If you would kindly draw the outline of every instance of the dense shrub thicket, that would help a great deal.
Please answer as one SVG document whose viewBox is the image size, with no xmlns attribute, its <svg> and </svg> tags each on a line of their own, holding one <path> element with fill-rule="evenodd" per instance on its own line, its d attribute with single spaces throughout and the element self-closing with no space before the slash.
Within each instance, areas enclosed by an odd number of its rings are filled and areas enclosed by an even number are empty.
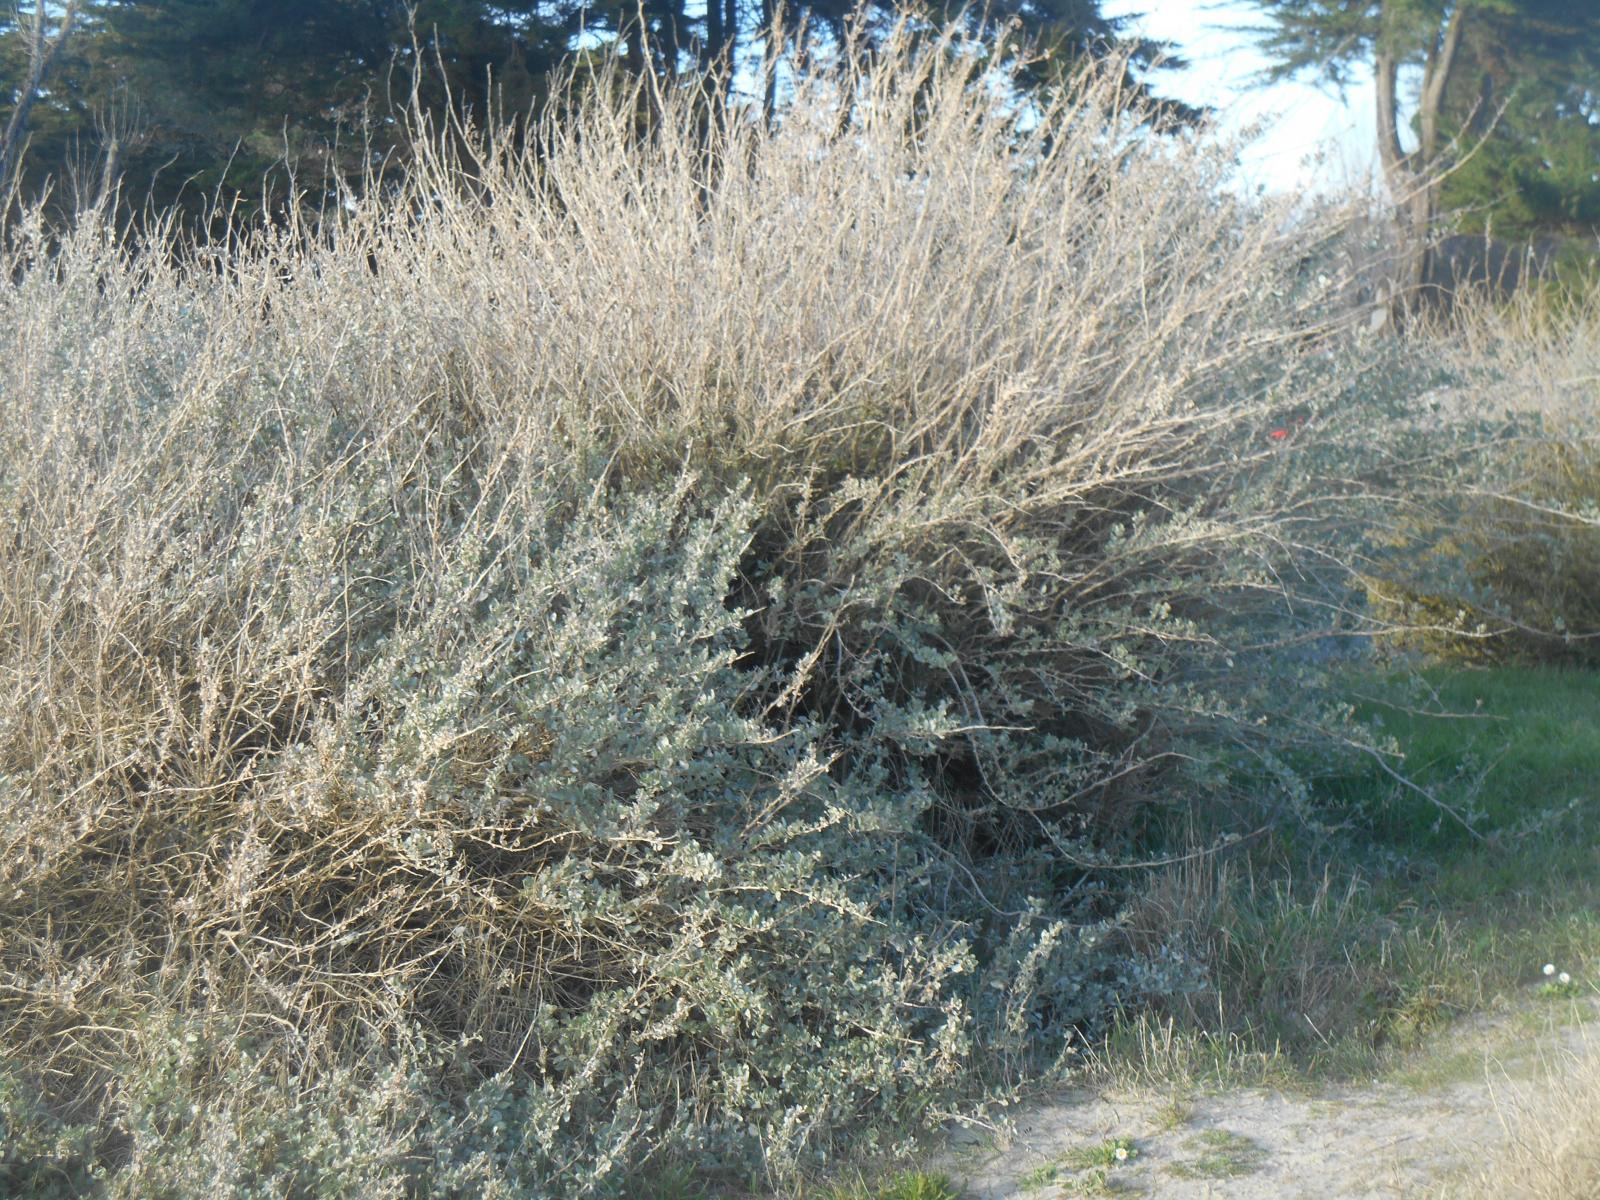
<svg viewBox="0 0 1600 1200">
<path fill-rule="evenodd" d="M 1546 297 L 1532 296 L 1501 310 L 1473 305 L 1469 320 L 1431 350 L 1449 385 L 1430 402 L 1432 453 L 1419 455 L 1408 502 L 1383 536 L 1392 551 L 1386 569 L 1368 581 L 1373 612 L 1395 626 L 1385 642 L 1443 660 L 1472 663 L 1523 662 L 1593 666 L 1600 663 L 1600 427 L 1596 426 L 1599 334 L 1592 294 L 1579 292 L 1552 305 Z"/>
<path fill-rule="evenodd" d="M 1296 802 L 1274 750 L 1301 735 L 1299 683 L 1271 691 L 1273 648 L 1330 623 L 1343 583 L 1329 530 L 1353 519 L 1310 469 L 1333 409 L 1351 431 L 1358 380 L 1320 305 L 1341 286 L 1307 266 L 1307 227 L 1222 189 L 1226 154 L 1150 134 L 1108 73 L 1021 107 L 995 81 L 1006 52 L 901 30 L 877 56 L 803 65 L 779 123 L 701 121 L 694 97 L 605 88 L 526 157 L 460 136 L 400 187 L 353 198 L 331 232 L 261 234 L 221 247 L 122 245 L 92 213 L 60 238 L 26 221 L 7 230 L 0 328 L 0 898 L 1 1176 L 10 1192 L 103 1186 L 122 1196 L 585 1196 L 618 1193 L 670 1160 L 780 1175 L 1049 1063 L 1111 1002 L 1187 985 L 1191 963 L 1119 945 L 1098 865 L 1124 853 L 1151 808 L 1203 798 L 1219 762 L 1248 763 L 1264 803 Z"/>
</svg>

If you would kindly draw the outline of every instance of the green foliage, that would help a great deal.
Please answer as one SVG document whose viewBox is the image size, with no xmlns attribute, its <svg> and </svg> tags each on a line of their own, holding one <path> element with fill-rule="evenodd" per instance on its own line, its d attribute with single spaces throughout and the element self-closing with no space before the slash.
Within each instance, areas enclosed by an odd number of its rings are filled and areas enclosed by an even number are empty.
<svg viewBox="0 0 1600 1200">
<path fill-rule="evenodd" d="M 1171 943 L 1203 969 L 1202 982 L 1190 997 L 1175 996 L 1126 1017 L 1108 1040 L 1105 1069 L 1117 1076 L 1182 1087 L 1234 1084 L 1287 1086 L 1306 1077 L 1368 1078 L 1390 1067 L 1416 1071 L 1410 1056 L 1429 1035 L 1461 1014 L 1489 1010 L 1545 982 L 1540 966 L 1553 961 L 1576 976 L 1600 954 L 1599 810 L 1590 782 L 1600 775 L 1600 696 L 1592 670 L 1513 667 L 1436 667 L 1414 676 L 1361 669 L 1345 678 L 1358 718 L 1392 741 L 1399 778 L 1374 762 L 1324 776 L 1312 788 L 1320 809 L 1341 822 L 1320 835 L 1272 838 L 1246 853 L 1174 866 L 1159 873 L 1128 919 L 1133 936 Z M 1478 1072 L 1482 1058 L 1474 1053 L 1464 1067 Z"/>
<path fill-rule="evenodd" d="M 1488 231 L 1500 238 L 1525 241 L 1544 235 L 1560 235 L 1574 242 L 1571 258 L 1586 250 L 1592 258 L 1594 235 L 1600 228 L 1600 186 L 1594 178 L 1593 164 L 1600 153 L 1600 117 L 1593 85 L 1600 66 L 1600 27 L 1569 4 L 1526 3 L 1511 11 L 1475 14 L 1463 38 L 1464 60 L 1452 75 L 1443 102 L 1448 129 L 1473 149 L 1440 185 L 1444 210 L 1459 214 L 1458 227 L 1472 233 Z"/>
<path fill-rule="evenodd" d="M 1343 90 L 1366 77 L 1380 54 L 1403 66 L 1433 70 L 1453 24 L 1459 20 L 1461 40 L 1429 120 L 1438 119 L 1444 138 L 1460 138 L 1439 188 L 1437 211 L 1462 230 L 1516 241 L 1560 233 L 1588 242 L 1600 224 L 1600 191 L 1592 172 L 1599 136 L 1593 82 L 1600 59 L 1600 20 L 1591 6 L 1551 0 L 1253 0 L 1267 22 L 1257 32 L 1271 63 L 1267 78 L 1311 75 Z M 1442 141 L 1430 153 L 1446 150 Z"/>
<path fill-rule="evenodd" d="M 0 1193 L 15 1200 L 74 1200 L 94 1194 L 100 1174 L 95 1159 L 96 1129 L 91 1125 L 70 1125 L 48 1112 L 39 1103 L 37 1090 L 14 1072 L 0 1072 Z"/>
<path fill-rule="evenodd" d="M 1594 47 L 1587 39 L 1596 35 L 1593 18 L 1562 0 L 1323 0 L 1251 0 L 1267 21 L 1258 31 L 1272 64 L 1268 75 L 1279 78 L 1306 73 L 1342 88 L 1350 85 L 1380 50 L 1414 66 L 1437 54 L 1445 29 L 1459 10 L 1463 17 L 1463 41 L 1474 61 L 1452 76 L 1462 95 L 1476 97 L 1476 84 L 1483 70 L 1530 66 L 1542 55 L 1549 59 L 1578 61 Z"/>
<path fill-rule="evenodd" d="M 192 217 L 210 216 L 210 207 L 282 220 L 286 207 L 303 202 L 313 211 L 330 202 L 338 184 L 357 185 L 375 164 L 405 153 L 396 119 L 415 94 L 420 106 L 442 118 L 451 105 L 481 122 L 493 111 L 518 119 L 544 98 L 549 74 L 568 51 L 566 23 L 537 4 L 446 0 L 412 5 L 354 0 L 292 0 L 267 6 L 235 0 L 141 0 L 132 4 L 87 1 L 33 113 L 21 195 L 32 198 L 52 191 L 62 217 L 98 198 L 103 184 L 117 184 L 130 218 L 182 207 Z M 0 18 L 0 62 L 15 62 L 24 53 L 20 26 Z M 0 95 L 0 123 L 12 98 Z"/>
<path fill-rule="evenodd" d="M 1334 0 L 1254 0 L 1267 23 L 1258 30 L 1270 61 L 1268 78 L 1284 78 L 1308 72 L 1342 89 L 1361 75 L 1379 47 L 1408 56 L 1421 56 L 1436 34 L 1439 22 L 1450 6 L 1442 0 L 1358 0 L 1357 4 Z"/>
<path fill-rule="evenodd" d="M 1586 995 L 1586 990 L 1582 984 L 1574 979 L 1546 981 L 1537 986 L 1536 993 L 1542 998 L 1552 1000 L 1572 1000 Z"/>
</svg>

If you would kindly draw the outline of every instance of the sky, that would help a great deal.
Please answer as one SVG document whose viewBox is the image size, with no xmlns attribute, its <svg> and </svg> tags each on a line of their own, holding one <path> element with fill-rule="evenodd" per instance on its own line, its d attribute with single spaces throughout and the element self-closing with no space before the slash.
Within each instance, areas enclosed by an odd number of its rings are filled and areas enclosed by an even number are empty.
<svg viewBox="0 0 1600 1200">
<path fill-rule="evenodd" d="M 1126 26 L 1127 32 L 1174 43 L 1174 49 L 1192 64 L 1183 71 L 1163 71 L 1154 82 L 1157 92 L 1216 108 L 1220 130 L 1233 135 L 1259 126 L 1259 133 L 1241 154 L 1239 184 L 1250 190 L 1305 193 L 1338 190 L 1377 176 L 1374 97 L 1370 77 L 1353 84 L 1346 97 L 1313 82 L 1285 82 L 1266 87 L 1255 86 L 1251 80 L 1269 64 L 1248 35 L 1230 27 L 1262 23 L 1260 10 L 1246 0 L 1107 0 L 1102 9 L 1109 16 L 1140 14 Z"/>
</svg>

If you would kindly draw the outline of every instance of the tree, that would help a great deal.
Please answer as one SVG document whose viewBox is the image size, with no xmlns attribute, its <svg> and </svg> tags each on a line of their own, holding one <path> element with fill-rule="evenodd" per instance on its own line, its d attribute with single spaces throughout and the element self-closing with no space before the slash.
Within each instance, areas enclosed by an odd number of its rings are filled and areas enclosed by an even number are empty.
<svg viewBox="0 0 1600 1200">
<path fill-rule="evenodd" d="M 862 25 L 887 28 L 904 12 L 905 0 L 709 0 L 693 15 L 684 0 L 618 0 L 602 5 L 573 0 L 574 25 L 624 47 L 629 66 L 638 71 L 648 66 L 665 78 L 713 70 L 730 89 L 742 69 L 757 65 L 759 57 L 773 52 L 768 30 L 795 31 L 803 27 L 817 41 L 839 45 L 853 32 L 862 37 Z M 1131 50 L 1136 64 L 1146 65 L 1165 55 L 1168 66 L 1183 66 L 1166 45 L 1148 40 L 1122 41 L 1130 18 L 1105 16 L 1102 0 L 993 0 L 978 6 L 959 0 L 929 0 L 917 8 L 930 27 L 941 28 L 958 19 L 974 34 L 990 33 L 1009 26 L 1021 29 L 1034 46 L 1049 53 L 1050 68 L 1024 73 L 1024 82 L 1039 84 L 1074 63 L 1108 54 L 1118 45 Z M 1193 119 L 1196 111 L 1174 104 L 1173 110 Z M 774 100 L 770 91 L 761 99 L 769 110 Z"/>
<path fill-rule="evenodd" d="M 1447 199 L 1460 204 L 1465 193 L 1449 190 L 1450 182 L 1476 162 L 1484 180 L 1494 179 L 1497 159 L 1504 167 L 1514 142 L 1496 139 L 1509 90 L 1535 111 L 1538 80 L 1577 76 L 1600 48 L 1600 6 L 1561 0 L 1253 0 L 1268 20 L 1257 32 L 1274 63 L 1266 80 L 1309 75 L 1343 90 L 1370 75 L 1375 89 L 1378 152 L 1407 254 L 1400 281 L 1410 298 L 1430 275 L 1430 247 Z M 1553 182 L 1547 161 L 1532 171 Z M 1508 128 L 1529 128 L 1525 114 Z M 1500 201 L 1479 192 L 1477 200 Z M 1524 156 L 1524 172 L 1535 161 Z"/>
<path fill-rule="evenodd" d="M 414 94 L 425 110 L 436 111 L 450 104 L 482 121 L 491 107 L 523 112 L 537 101 L 543 81 L 564 49 L 564 38 L 552 34 L 531 0 L 492 4 L 462 0 L 423 0 L 413 8 L 396 0 L 279 0 L 268 6 L 249 0 L 125 0 L 108 13 L 105 28 L 117 77 L 153 100 L 164 149 L 181 154 L 177 178 L 219 185 L 248 199 L 275 163 L 294 163 L 300 188 L 358 176 L 373 159 L 393 150 L 404 129 L 399 116 Z"/>
<path fill-rule="evenodd" d="M 481 120 L 493 105 L 511 113 L 531 108 L 570 41 L 570 32 L 545 19 L 538 0 L 419 0 L 274 0 L 72 0 L 79 8 L 78 32 L 55 63 L 54 85 L 36 110 L 37 137 L 25 163 L 26 194 L 36 196 L 76 172 L 86 144 L 95 145 L 104 166 L 125 173 L 132 198 L 163 208 L 179 203 L 199 212 L 220 196 L 223 209 L 260 213 L 286 204 L 292 187 L 317 193 L 336 178 L 350 180 L 397 145 L 402 129 L 401 112 L 415 95 L 431 111 L 449 103 Z M 0 63 L 23 57 L 23 29 L 0 25 Z M 137 113 L 139 137 L 126 137 L 128 117 Z"/>
<path fill-rule="evenodd" d="M 1468 30 L 1463 47 L 1463 69 L 1457 72 L 1444 98 L 1446 128 L 1464 141 L 1486 137 L 1482 151 L 1467 158 L 1441 184 L 1441 205 L 1466 232 L 1525 240 L 1539 238 L 1593 241 L 1600 232 L 1600 180 L 1595 177 L 1600 158 L 1600 37 L 1574 36 L 1574 27 L 1556 22 L 1512 21 L 1502 14 L 1488 13 Z"/>
<path fill-rule="evenodd" d="M 18 10 L 8 23 L 0 23 L 0 33 L 5 32 L 5 24 L 11 25 L 12 43 L 13 54 L 6 56 L 7 75 L 20 81 L 10 101 L 11 110 L 0 136 L 0 197 L 8 195 L 14 172 L 28 136 L 30 116 L 73 27 L 77 13 L 77 0 L 67 0 L 55 22 L 54 31 L 48 30 L 51 23 L 44 0 L 35 0 L 32 12 L 25 16 Z M 20 53 L 16 53 L 16 43 L 20 43 Z"/>
<path fill-rule="evenodd" d="M 667 85 L 698 82 L 709 71 L 728 89 L 777 47 L 764 31 L 780 20 L 780 0 L 709 0 L 691 9 L 687 0 L 274 0 L 71 0 L 78 14 L 75 34 L 62 51 L 69 20 L 57 20 L 57 37 L 35 36 L 42 20 L 0 24 L 0 63 L 44 64 L 22 73 L 31 80 L 53 69 L 51 87 L 26 86 L 12 116 L 25 126 L 32 106 L 36 133 L 23 171 L 25 195 L 40 196 L 53 181 L 64 206 L 100 190 L 120 171 L 132 205 L 264 216 L 302 196 L 323 203 L 337 181 L 357 180 L 374 163 L 405 149 L 404 109 L 415 100 L 425 112 L 469 112 L 476 121 L 517 119 L 546 99 L 559 64 L 573 54 L 614 47 L 634 74 L 652 73 Z M 960 12 L 972 28 L 1016 22 L 1062 66 L 1108 50 L 1122 23 L 1101 13 L 1101 0 L 994 0 L 982 13 L 939 0 L 926 14 L 933 25 Z M 842 41 L 852 23 L 885 24 L 897 13 L 894 0 L 817 0 L 782 9 L 785 30 L 806 26 L 818 39 Z M 763 104 L 774 105 L 775 72 L 768 72 Z M 1135 51 L 1148 62 L 1159 48 L 1146 42 Z M 64 177 L 84 185 L 61 189 Z"/>
</svg>

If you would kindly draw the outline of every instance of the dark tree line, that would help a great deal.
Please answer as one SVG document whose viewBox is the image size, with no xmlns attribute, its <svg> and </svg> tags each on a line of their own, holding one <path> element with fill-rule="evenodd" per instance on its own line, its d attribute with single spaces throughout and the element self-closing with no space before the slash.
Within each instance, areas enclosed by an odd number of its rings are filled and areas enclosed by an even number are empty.
<svg viewBox="0 0 1600 1200">
<path fill-rule="evenodd" d="M 888 0 L 876 0 L 858 13 L 854 0 L 820 0 L 779 11 L 776 0 L 166 0 L 30 0 L 0 13 L 0 191 L 30 199 L 50 190 L 55 202 L 68 207 L 92 202 L 119 181 L 124 205 L 258 211 L 331 180 L 357 178 L 365 166 L 403 149 L 408 105 L 515 124 L 544 103 L 562 65 L 577 55 L 619 54 L 628 69 L 680 81 L 714 72 L 725 89 L 736 89 L 768 46 L 763 32 L 778 21 L 822 39 L 841 39 L 851 20 L 887 22 L 894 12 Z M 1017 22 L 1042 50 L 1050 71 L 1108 49 L 1121 24 L 1103 15 L 1099 0 L 992 0 L 987 9 L 963 17 L 973 27 Z M 927 14 L 939 21 L 957 13 L 954 6 Z M 1146 45 L 1136 52 L 1147 62 L 1158 47 Z"/>
</svg>

